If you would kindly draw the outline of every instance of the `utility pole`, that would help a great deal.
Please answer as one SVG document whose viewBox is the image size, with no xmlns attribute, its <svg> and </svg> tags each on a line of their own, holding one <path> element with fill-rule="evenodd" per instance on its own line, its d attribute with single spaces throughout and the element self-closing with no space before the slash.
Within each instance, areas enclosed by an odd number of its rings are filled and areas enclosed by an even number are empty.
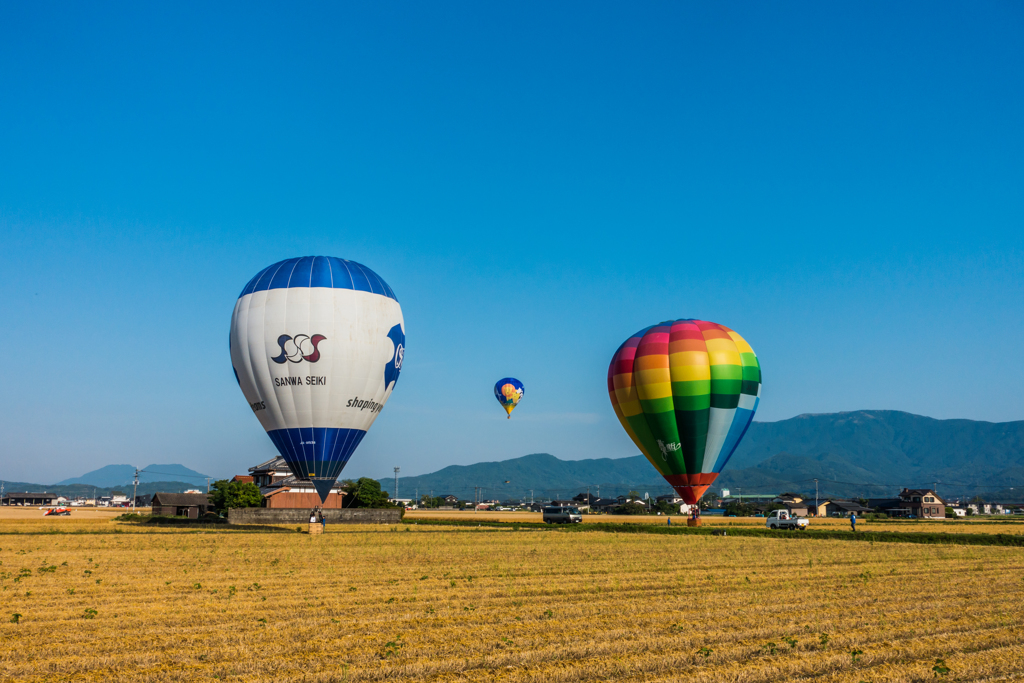
<svg viewBox="0 0 1024 683">
<path fill-rule="evenodd" d="M 139 481 L 138 474 L 139 476 L 139 471 L 136 467 L 135 472 L 133 490 L 132 510 L 135 512 L 136 506 L 137 488 Z"/>
<path fill-rule="evenodd" d="M 210 484 L 211 478 L 209 477 L 206 478 L 207 484 L 207 494 L 209 494 L 210 486 Z"/>
<path fill-rule="evenodd" d="M 401 468 L 397 466 L 393 468 L 395 476 L 395 489 L 394 498 L 397 503 L 398 497 L 398 476 Z"/>
<path fill-rule="evenodd" d="M 815 516 L 817 516 L 819 508 L 818 497 L 818 479 L 814 479 L 815 485 Z"/>
<path fill-rule="evenodd" d="M 534 503 L 534 490 L 532 489 L 530 490 L 531 496 L 531 505 L 535 504 Z"/>
</svg>

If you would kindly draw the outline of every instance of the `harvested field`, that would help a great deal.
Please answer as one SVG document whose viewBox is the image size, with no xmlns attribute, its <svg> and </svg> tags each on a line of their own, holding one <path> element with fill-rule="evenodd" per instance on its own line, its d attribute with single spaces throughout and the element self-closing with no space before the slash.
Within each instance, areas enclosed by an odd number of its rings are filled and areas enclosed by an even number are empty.
<svg viewBox="0 0 1024 683">
<path fill-rule="evenodd" d="M 416 526 L 328 527 L 326 536 L 313 537 L 287 529 L 145 527 L 98 518 L 7 520 L 0 522 L 0 679 L 24 681 L 178 681 L 208 679 L 247 681 L 802 681 L 932 681 L 946 668 L 945 680 L 1016 680 L 1024 669 L 1024 557 L 1018 548 L 776 539 Z"/>
<path fill-rule="evenodd" d="M 950 520 L 868 520 L 859 518 L 856 526 L 860 530 L 943 533 L 1000 534 L 1024 534 L 1024 519 L 1018 516 L 980 516 L 975 518 Z M 411 522 L 417 520 L 488 521 L 542 523 L 542 513 L 524 512 L 455 511 L 439 510 L 412 510 L 406 512 L 405 520 Z M 609 523 L 666 525 L 668 518 L 664 516 L 648 516 L 589 515 L 583 514 L 583 523 Z M 702 518 L 702 525 L 717 528 L 748 527 L 764 528 L 766 518 L 744 517 L 724 517 L 707 515 Z M 850 529 L 850 523 L 847 518 L 811 518 L 811 528 Z M 685 526 L 687 517 L 673 516 L 671 524 Z"/>
</svg>

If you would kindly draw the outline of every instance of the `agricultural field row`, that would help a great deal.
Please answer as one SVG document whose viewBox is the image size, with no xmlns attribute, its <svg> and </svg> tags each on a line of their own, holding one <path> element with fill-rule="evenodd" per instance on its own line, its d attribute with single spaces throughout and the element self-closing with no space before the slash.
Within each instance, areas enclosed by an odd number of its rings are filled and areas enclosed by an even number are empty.
<svg viewBox="0 0 1024 683">
<path fill-rule="evenodd" d="M 4 521 L 0 538 L 0 679 L 23 681 L 179 681 L 205 679 L 248 681 L 737 681 L 844 681 L 1009 680 L 1024 669 L 1024 561 L 1018 548 L 822 542 L 794 544 L 781 539 L 593 533 L 579 534 L 405 525 L 380 527 L 332 526 L 320 537 L 284 529 L 274 532 L 145 528 L 113 522 Z"/>
<path fill-rule="evenodd" d="M 942 533 L 1003 534 L 1024 534 L 1024 519 L 1007 516 L 980 516 L 975 518 L 950 520 L 875 520 L 857 519 L 857 530 Z M 543 522 L 541 513 L 525 512 L 454 511 L 440 510 L 412 510 L 405 513 L 405 521 L 412 522 L 419 520 L 470 520 L 512 522 Z M 665 516 L 649 515 L 585 515 L 581 516 L 584 523 L 610 523 L 667 525 L 669 518 Z M 703 516 L 702 525 L 718 528 L 747 527 L 764 528 L 766 518 Z M 810 519 L 810 528 L 850 529 L 849 519 L 823 517 Z M 686 525 L 686 516 L 672 516 L 672 525 Z"/>
</svg>

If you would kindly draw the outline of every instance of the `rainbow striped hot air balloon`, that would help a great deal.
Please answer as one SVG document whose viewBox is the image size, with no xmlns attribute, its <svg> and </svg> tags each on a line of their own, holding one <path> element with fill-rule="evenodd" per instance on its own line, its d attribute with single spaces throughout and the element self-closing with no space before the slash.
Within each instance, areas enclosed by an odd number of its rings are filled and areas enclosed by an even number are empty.
<svg viewBox="0 0 1024 683">
<path fill-rule="evenodd" d="M 608 374 L 608 386 L 612 405 L 622 425 L 639 449 L 688 504 L 694 504 L 718 476 L 749 427 L 759 402 L 761 379 L 759 362 L 751 347 L 739 334 L 719 324 L 699 320 L 686 319 L 664 322 L 638 332 L 621 345 L 612 358 Z"/>
<path fill-rule="evenodd" d="M 508 377 L 500 380 L 495 384 L 494 391 L 495 397 L 506 411 L 509 419 L 512 412 L 524 395 L 524 388 L 522 383 L 514 378 Z"/>
</svg>

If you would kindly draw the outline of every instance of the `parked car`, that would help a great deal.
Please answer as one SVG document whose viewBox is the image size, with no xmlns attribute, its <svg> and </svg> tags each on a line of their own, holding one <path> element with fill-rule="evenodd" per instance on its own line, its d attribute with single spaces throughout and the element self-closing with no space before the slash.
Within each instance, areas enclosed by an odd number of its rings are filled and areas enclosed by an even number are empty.
<svg viewBox="0 0 1024 683">
<path fill-rule="evenodd" d="M 792 514 L 787 510 L 774 510 L 766 520 L 766 527 L 771 529 L 805 530 L 809 524 L 808 518 L 798 517 Z"/>
<path fill-rule="evenodd" d="M 543 521 L 546 523 L 582 523 L 582 516 L 577 507 L 551 506 L 547 506 L 543 508 Z"/>
</svg>

